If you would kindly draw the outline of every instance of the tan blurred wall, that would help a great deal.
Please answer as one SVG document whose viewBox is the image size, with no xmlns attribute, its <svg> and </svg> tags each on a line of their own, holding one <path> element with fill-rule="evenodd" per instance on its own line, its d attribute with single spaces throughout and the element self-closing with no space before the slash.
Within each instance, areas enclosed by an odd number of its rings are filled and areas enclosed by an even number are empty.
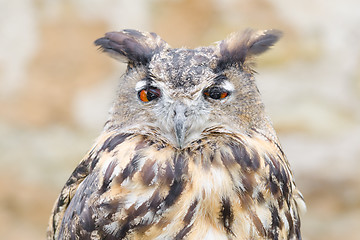
<svg viewBox="0 0 360 240">
<path fill-rule="evenodd" d="M 229 33 L 250 27 L 260 29 L 276 28 L 284 31 L 284 37 L 272 50 L 261 57 L 258 62 L 258 82 L 269 114 L 272 118 L 297 179 L 297 183 L 304 194 L 308 207 L 308 212 L 303 219 L 304 239 L 356 239 L 360 218 L 360 13 L 360 2 L 355 0 L 306 0 L 300 1 L 270 0 L 119 0 L 69 0 L 65 1 L 47 0 L 0 0 L 0 239 L 44 239 L 47 221 L 53 202 L 72 170 L 90 147 L 107 117 L 107 112 L 125 66 L 98 52 L 92 42 L 108 31 L 131 28 L 157 32 L 174 47 L 206 45 L 224 38 Z"/>
</svg>

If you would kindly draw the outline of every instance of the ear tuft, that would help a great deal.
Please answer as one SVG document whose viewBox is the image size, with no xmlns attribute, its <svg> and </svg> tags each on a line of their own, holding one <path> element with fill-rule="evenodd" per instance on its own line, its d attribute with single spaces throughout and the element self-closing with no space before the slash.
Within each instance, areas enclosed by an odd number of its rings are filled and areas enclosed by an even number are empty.
<svg viewBox="0 0 360 240">
<path fill-rule="evenodd" d="M 275 30 L 255 31 L 255 30 L 248 29 L 241 33 L 236 33 L 231 35 L 226 39 L 222 41 L 218 44 L 219 57 L 218 68 L 222 69 L 229 65 L 236 64 L 243 64 L 249 58 L 255 55 L 258 55 L 266 51 L 278 41 L 282 34 L 279 30 Z"/>
<path fill-rule="evenodd" d="M 275 30 L 264 30 L 266 31 L 261 31 L 257 34 L 259 35 L 254 36 L 252 41 L 250 41 L 250 44 L 248 54 L 253 55 L 257 55 L 262 53 L 266 51 L 277 42 L 282 35 L 281 31 Z"/>
<path fill-rule="evenodd" d="M 133 64 L 137 65 L 138 64 L 145 65 L 148 63 L 155 52 L 165 48 L 168 48 L 168 44 L 157 35 L 155 33 L 141 32 L 140 31 L 127 29 L 119 32 L 110 32 L 105 34 L 105 37 L 97 39 L 94 43 L 97 46 L 103 51 L 110 54 L 110 56 L 116 59 Z"/>
</svg>

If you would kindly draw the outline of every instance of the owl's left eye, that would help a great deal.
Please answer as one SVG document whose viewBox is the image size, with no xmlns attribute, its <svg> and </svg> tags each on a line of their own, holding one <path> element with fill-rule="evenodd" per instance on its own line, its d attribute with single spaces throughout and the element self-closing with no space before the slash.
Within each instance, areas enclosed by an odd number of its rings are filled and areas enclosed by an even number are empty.
<svg viewBox="0 0 360 240">
<path fill-rule="evenodd" d="M 211 87 L 205 90 L 203 93 L 205 97 L 209 97 L 217 100 L 226 98 L 229 94 L 230 93 L 226 90 L 220 87 L 214 86 L 216 87 Z"/>
<path fill-rule="evenodd" d="M 143 89 L 138 92 L 138 96 L 141 101 L 144 102 L 149 102 L 160 97 L 161 94 L 160 89 L 153 87 L 148 87 L 144 89 Z"/>
</svg>

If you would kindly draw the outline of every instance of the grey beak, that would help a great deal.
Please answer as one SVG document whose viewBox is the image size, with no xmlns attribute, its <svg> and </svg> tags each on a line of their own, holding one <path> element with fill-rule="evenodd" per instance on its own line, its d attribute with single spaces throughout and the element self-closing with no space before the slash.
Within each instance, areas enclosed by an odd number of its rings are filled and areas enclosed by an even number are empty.
<svg viewBox="0 0 360 240">
<path fill-rule="evenodd" d="M 177 139 L 177 143 L 180 148 L 182 148 L 184 143 L 186 132 L 186 122 L 187 118 L 186 113 L 187 107 L 183 103 L 179 103 L 175 105 L 174 112 L 174 126 L 175 134 Z"/>
</svg>

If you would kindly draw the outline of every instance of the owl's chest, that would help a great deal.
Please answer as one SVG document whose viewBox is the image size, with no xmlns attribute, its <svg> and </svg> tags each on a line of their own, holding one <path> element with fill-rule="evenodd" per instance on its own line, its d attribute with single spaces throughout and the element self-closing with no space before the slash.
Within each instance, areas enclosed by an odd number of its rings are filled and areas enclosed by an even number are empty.
<svg viewBox="0 0 360 240">
<path fill-rule="evenodd" d="M 216 146 L 209 144 L 193 151 L 175 151 L 171 148 L 163 148 L 143 143 L 142 139 L 133 138 L 126 142 L 116 147 L 114 151 L 115 155 L 110 155 L 103 161 L 98 163 L 100 167 L 95 169 L 93 175 L 100 175 L 95 180 L 97 186 L 85 201 L 85 205 L 92 206 L 94 213 L 92 217 L 101 230 L 97 230 L 99 234 L 123 235 L 133 239 L 236 239 L 236 236 L 242 236 L 246 239 L 258 236 L 265 235 L 264 229 L 272 224 L 272 213 L 270 208 L 278 199 L 271 196 L 279 192 L 278 184 L 270 188 L 269 167 L 265 160 L 266 154 L 261 153 L 237 143 L 220 145 Z"/>
<path fill-rule="evenodd" d="M 230 155 L 220 151 L 208 151 L 210 152 L 189 157 L 186 161 L 187 166 L 179 181 L 184 181 L 184 186 L 180 194 L 173 194 L 176 199 L 176 203 L 165 211 L 164 216 L 177 227 L 179 232 L 187 227 L 189 232 L 187 236 L 191 239 L 235 239 L 237 235 L 249 236 L 249 229 L 253 228 L 248 209 L 252 209 L 259 208 L 259 204 L 253 200 L 252 192 L 247 192 L 243 183 L 249 174 L 232 164 L 236 162 L 227 162 L 223 158 Z M 256 186 L 256 182 L 252 182 L 254 191 L 261 191 L 261 188 L 265 183 Z M 264 216 L 263 222 L 268 221 L 268 216 Z M 256 174 L 253 175 L 249 181 L 253 181 Z M 260 209 L 266 205 L 261 204 Z"/>
<path fill-rule="evenodd" d="M 147 225 L 148 229 L 144 233 L 150 239 L 173 239 L 175 234 L 177 240 L 188 236 L 188 239 L 231 239 L 237 234 L 241 234 L 248 231 L 252 226 L 248 223 L 249 216 L 246 205 L 254 205 L 251 194 L 244 189 L 243 182 L 245 178 L 244 171 L 234 165 L 236 161 L 229 161 L 230 153 L 209 150 L 200 154 L 190 154 L 180 153 L 173 155 L 171 160 L 167 159 L 159 154 L 157 162 L 150 158 L 137 160 L 139 171 L 121 182 L 115 179 L 114 183 L 121 184 L 113 190 L 120 191 L 118 195 L 124 206 L 118 215 L 120 219 L 135 215 L 135 218 L 130 218 L 134 225 Z"/>
</svg>

